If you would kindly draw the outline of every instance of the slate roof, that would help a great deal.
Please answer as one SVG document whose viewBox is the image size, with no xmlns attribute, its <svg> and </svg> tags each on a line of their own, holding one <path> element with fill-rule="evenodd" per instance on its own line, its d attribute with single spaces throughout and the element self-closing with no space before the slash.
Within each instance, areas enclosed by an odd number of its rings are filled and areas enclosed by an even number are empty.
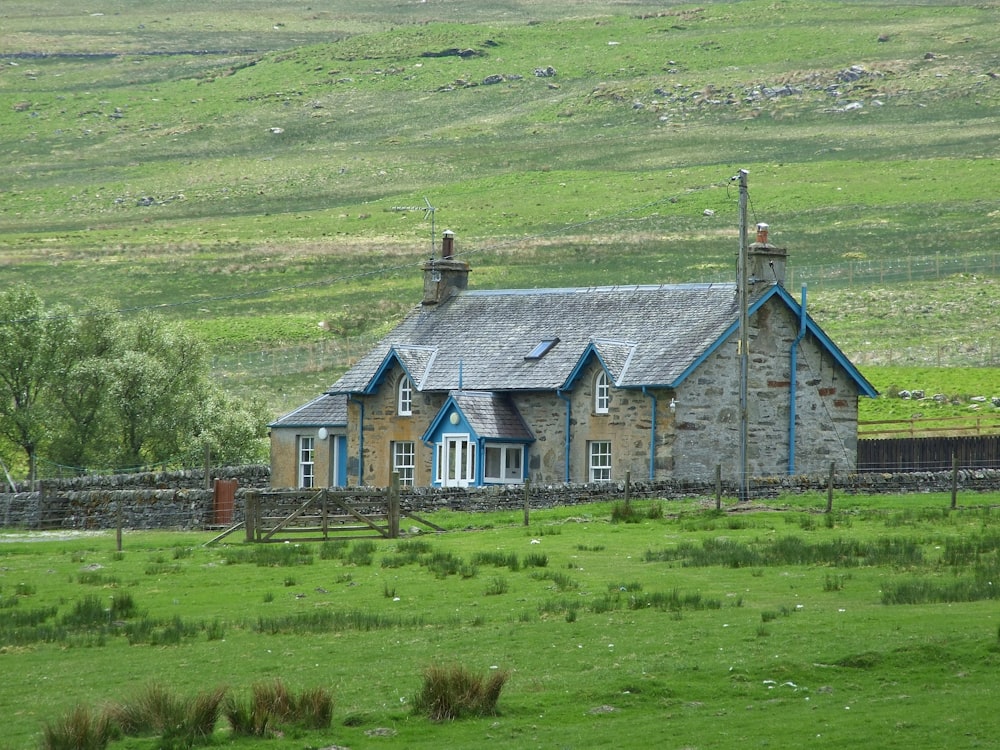
<svg viewBox="0 0 1000 750">
<path fill-rule="evenodd" d="M 457 391 L 450 394 L 451 398 L 464 415 L 470 426 L 480 438 L 505 439 L 519 441 L 533 441 L 534 437 L 517 410 L 508 398 L 502 395 L 486 392 Z"/>
<path fill-rule="evenodd" d="M 324 394 L 289 413 L 281 416 L 268 427 L 339 427 L 347 425 L 347 395 L 338 395 Z"/>
<path fill-rule="evenodd" d="M 735 283 L 719 283 L 565 289 L 462 291 L 439 305 L 417 307 L 391 333 L 332 386 L 329 393 L 367 393 L 377 389 L 380 377 L 395 357 L 404 364 L 418 391 L 552 391 L 569 387 L 589 353 L 598 354 L 618 388 L 638 388 L 644 386 L 676 387 L 739 324 Z M 809 328 L 853 376 L 863 394 L 875 391 L 810 318 Z M 782 287 L 773 284 L 756 294 L 750 312 L 775 295 L 798 314 L 798 305 Z M 539 359 L 525 358 L 544 338 L 559 341 Z"/>
</svg>

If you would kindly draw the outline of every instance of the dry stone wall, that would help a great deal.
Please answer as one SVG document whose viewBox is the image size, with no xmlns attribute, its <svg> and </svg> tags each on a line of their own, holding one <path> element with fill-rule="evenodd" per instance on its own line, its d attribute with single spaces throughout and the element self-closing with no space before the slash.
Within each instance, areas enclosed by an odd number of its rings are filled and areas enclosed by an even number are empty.
<svg viewBox="0 0 1000 750">
<path fill-rule="evenodd" d="M 92 486 L 84 489 L 66 489 L 0 494 L 0 528 L 108 529 L 112 528 L 201 530 L 218 525 L 213 523 L 213 492 L 202 488 L 146 486 L 128 488 Z M 531 510 L 563 506 L 582 506 L 593 502 L 621 500 L 625 495 L 625 483 L 557 484 L 479 488 L 414 488 L 401 495 L 401 508 L 420 514 L 444 509 L 477 512 L 523 509 L 527 491 Z M 835 490 L 855 494 L 950 492 L 954 476 L 949 472 L 870 473 L 835 476 Z M 715 495 L 715 481 L 634 481 L 628 487 L 629 497 L 665 500 L 704 498 L 708 504 Z M 827 478 L 820 476 L 753 478 L 750 491 L 755 500 L 766 500 L 790 493 L 825 491 Z M 1000 492 L 1000 469 L 963 469 L 956 474 L 959 493 Z M 243 520 L 246 494 L 254 489 L 266 489 L 266 467 L 254 467 L 249 471 L 235 472 L 245 482 L 236 493 L 232 522 Z M 728 505 L 737 494 L 737 486 L 723 482 L 722 491 Z M 140 484 L 150 478 L 135 477 Z"/>
</svg>

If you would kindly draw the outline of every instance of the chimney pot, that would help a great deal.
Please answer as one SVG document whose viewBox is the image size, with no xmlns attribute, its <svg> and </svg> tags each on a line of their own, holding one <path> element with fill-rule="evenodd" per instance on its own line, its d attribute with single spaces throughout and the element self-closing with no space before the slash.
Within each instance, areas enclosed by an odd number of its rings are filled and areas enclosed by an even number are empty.
<svg viewBox="0 0 1000 750">
<path fill-rule="evenodd" d="M 756 225 L 757 235 L 757 243 L 765 245 L 768 243 L 768 235 L 769 225 L 765 223 L 759 223 Z"/>
<path fill-rule="evenodd" d="M 453 257 L 454 249 L 454 232 L 450 230 L 444 230 L 442 237 L 442 259 L 450 259 Z"/>
</svg>

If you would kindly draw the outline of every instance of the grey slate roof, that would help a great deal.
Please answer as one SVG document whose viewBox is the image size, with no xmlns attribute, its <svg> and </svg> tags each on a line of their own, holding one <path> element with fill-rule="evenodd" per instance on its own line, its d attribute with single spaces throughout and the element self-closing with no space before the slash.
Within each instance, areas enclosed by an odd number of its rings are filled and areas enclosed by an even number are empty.
<svg viewBox="0 0 1000 750">
<path fill-rule="evenodd" d="M 271 423 L 268 427 L 338 427 L 347 425 L 347 396 L 342 394 L 338 395 L 324 394 L 289 413 L 278 418 L 275 422 Z"/>
<path fill-rule="evenodd" d="M 487 392 L 456 391 L 449 395 L 462 412 L 477 435 L 482 438 L 506 439 L 518 441 L 530 441 L 535 439 L 517 410 L 508 398 L 498 394 Z"/>
<path fill-rule="evenodd" d="M 685 284 L 678 285 L 526 290 L 462 291 L 440 305 L 416 307 L 389 335 L 331 387 L 330 393 L 360 393 L 370 389 L 391 352 L 407 365 L 418 391 L 480 390 L 485 391 L 552 390 L 563 388 L 590 346 L 600 354 L 619 387 L 673 384 L 738 318 L 735 284 Z M 543 339 L 559 338 L 558 343 L 539 360 L 525 360 L 525 356 Z"/>
</svg>

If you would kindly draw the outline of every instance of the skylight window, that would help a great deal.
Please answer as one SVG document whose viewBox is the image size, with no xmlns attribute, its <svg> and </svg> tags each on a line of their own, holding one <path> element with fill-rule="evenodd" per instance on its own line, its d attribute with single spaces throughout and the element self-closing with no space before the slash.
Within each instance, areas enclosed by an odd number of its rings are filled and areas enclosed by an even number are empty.
<svg viewBox="0 0 1000 750">
<path fill-rule="evenodd" d="M 530 353 L 525 356 L 525 360 L 536 360 L 540 359 L 544 356 L 559 342 L 559 338 L 552 338 L 550 339 L 544 339 L 538 343 Z"/>
</svg>

